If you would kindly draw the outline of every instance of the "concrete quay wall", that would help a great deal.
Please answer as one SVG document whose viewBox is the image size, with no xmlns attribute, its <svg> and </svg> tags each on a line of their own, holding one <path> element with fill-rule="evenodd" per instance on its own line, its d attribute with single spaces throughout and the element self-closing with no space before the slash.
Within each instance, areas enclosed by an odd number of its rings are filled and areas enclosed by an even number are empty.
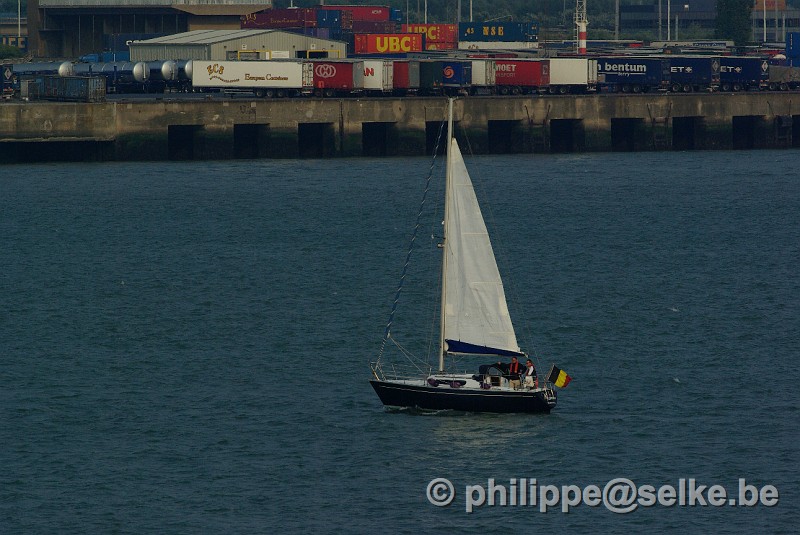
<svg viewBox="0 0 800 535">
<path fill-rule="evenodd" d="M 385 156 L 423 155 L 432 153 L 446 108 L 445 98 L 282 99 L 228 98 L 193 99 L 177 97 L 110 101 L 102 103 L 11 102 L 0 103 L 0 162 L 79 160 L 136 160 Z M 456 135 L 468 137 L 473 153 L 544 153 L 548 152 L 740 149 L 778 148 L 800 146 L 800 93 L 668 94 L 492 97 L 468 97 L 455 102 Z"/>
</svg>

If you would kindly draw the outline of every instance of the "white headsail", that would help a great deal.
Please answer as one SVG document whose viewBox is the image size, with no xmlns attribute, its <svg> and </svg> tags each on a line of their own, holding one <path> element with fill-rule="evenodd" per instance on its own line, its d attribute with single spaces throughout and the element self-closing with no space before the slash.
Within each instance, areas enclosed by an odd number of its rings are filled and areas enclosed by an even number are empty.
<svg viewBox="0 0 800 535">
<path fill-rule="evenodd" d="M 450 352 L 489 354 L 503 354 L 520 352 L 508 309 L 503 286 L 485 223 L 478 204 L 474 189 L 457 142 L 453 137 L 450 141 L 450 177 L 446 211 L 445 266 L 444 338 Z"/>
</svg>

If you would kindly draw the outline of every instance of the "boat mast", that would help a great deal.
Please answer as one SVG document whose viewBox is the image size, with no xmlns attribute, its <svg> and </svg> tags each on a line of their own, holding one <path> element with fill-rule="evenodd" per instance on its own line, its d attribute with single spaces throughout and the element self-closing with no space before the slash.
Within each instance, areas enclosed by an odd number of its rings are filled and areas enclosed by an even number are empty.
<svg viewBox="0 0 800 535">
<path fill-rule="evenodd" d="M 440 340 L 439 363 L 438 372 L 444 372 L 445 350 L 446 289 L 447 250 L 448 224 L 448 209 L 451 185 L 451 147 L 453 136 L 453 108 L 454 98 L 448 98 L 448 107 L 447 139 L 446 148 L 446 168 L 445 191 L 444 221 L 442 251 L 443 257 L 442 261 L 441 284 L 440 317 Z"/>
</svg>

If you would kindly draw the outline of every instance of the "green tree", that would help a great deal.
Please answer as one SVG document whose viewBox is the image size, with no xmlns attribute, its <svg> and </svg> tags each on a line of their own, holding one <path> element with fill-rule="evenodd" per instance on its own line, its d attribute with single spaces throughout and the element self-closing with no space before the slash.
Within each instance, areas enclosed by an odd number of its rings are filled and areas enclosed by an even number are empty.
<svg viewBox="0 0 800 535">
<path fill-rule="evenodd" d="M 717 39 L 733 40 L 736 45 L 743 45 L 750 41 L 751 29 L 751 18 L 752 2 L 749 0 L 717 0 L 717 15 L 715 33 Z"/>
</svg>

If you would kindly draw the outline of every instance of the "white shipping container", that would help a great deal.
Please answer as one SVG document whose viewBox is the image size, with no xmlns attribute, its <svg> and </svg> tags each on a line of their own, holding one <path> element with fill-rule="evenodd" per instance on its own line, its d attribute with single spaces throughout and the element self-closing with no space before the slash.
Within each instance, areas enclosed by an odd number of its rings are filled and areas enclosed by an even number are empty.
<svg viewBox="0 0 800 535">
<path fill-rule="evenodd" d="M 550 58 L 550 84 L 551 92 L 558 92 L 560 88 L 566 89 L 568 91 L 572 88 L 583 90 L 594 88 L 597 82 L 597 62 L 595 59 L 579 58 L 555 58 Z"/>
<path fill-rule="evenodd" d="M 363 60 L 364 70 L 364 88 L 366 91 L 391 92 L 394 86 L 393 81 L 393 64 L 391 60 Z"/>
<path fill-rule="evenodd" d="M 496 83 L 496 65 L 494 60 L 490 59 L 474 59 L 470 62 L 472 63 L 472 78 L 471 85 L 474 87 L 493 87 Z"/>
<path fill-rule="evenodd" d="M 310 62 L 277 60 L 271 61 L 225 61 L 193 60 L 190 69 L 192 76 L 192 84 L 194 88 L 250 89 L 254 91 L 257 96 L 280 96 L 284 94 L 311 91 L 313 87 L 313 66 Z"/>
<path fill-rule="evenodd" d="M 496 41 L 492 42 L 466 41 L 459 41 L 458 45 L 458 49 L 463 50 L 529 50 L 538 49 L 538 42 L 502 42 Z"/>
</svg>

